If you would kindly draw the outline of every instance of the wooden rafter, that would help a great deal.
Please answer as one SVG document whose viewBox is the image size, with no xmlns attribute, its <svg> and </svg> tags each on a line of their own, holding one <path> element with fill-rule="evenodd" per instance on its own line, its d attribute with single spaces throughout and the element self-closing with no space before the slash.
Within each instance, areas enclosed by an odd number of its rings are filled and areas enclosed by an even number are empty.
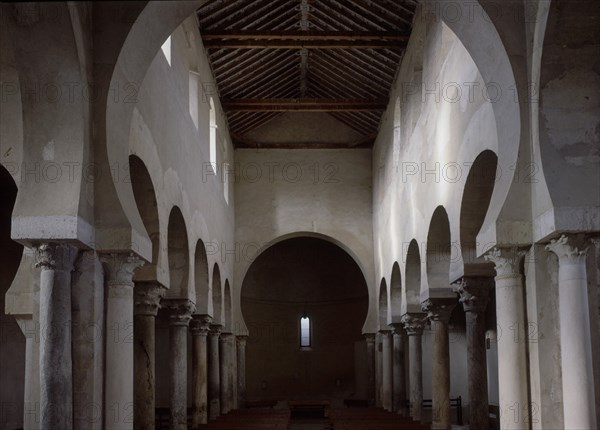
<svg viewBox="0 0 600 430">
<path fill-rule="evenodd" d="M 411 0 L 215 0 L 204 3 L 197 13 L 200 32 L 218 88 L 231 135 L 236 146 L 254 146 L 255 142 L 246 140 L 246 134 L 286 112 L 310 111 L 327 113 L 354 130 L 362 137 L 353 142 L 340 143 L 340 147 L 371 147 L 377 132 L 383 111 L 387 106 L 387 98 L 408 40 L 417 3 Z M 323 142 L 311 142 L 310 147 L 328 146 Z"/>
<path fill-rule="evenodd" d="M 230 99 L 221 101 L 224 111 L 267 112 L 296 111 L 307 112 L 349 112 L 372 111 L 382 111 L 386 109 L 387 105 L 387 99 Z"/>
<path fill-rule="evenodd" d="M 339 40 L 348 41 L 408 41 L 409 35 L 404 32 L 379 31 L 375 32 L 354 32 L 332 31 L 325 32 L 305 31 L 252 31 L 224 30 L 217 31 L 213 30 L 211 31 L 202 31 L 202 37 L 204 41 L 232 39 L 239 40 L 275 40 L 322 41 L 335 41 Z"/>
<path fill-rule="evenodd" d="M 359 40 L 355 41 L 341 40 L 310 40 L 281 39 L 277 40 L 207 40 L 204 44 L 206 48 L 213 49 L 381 49 L 396 50 L 405 49 L 406 42 L 391 40 Z"/>
</svg>

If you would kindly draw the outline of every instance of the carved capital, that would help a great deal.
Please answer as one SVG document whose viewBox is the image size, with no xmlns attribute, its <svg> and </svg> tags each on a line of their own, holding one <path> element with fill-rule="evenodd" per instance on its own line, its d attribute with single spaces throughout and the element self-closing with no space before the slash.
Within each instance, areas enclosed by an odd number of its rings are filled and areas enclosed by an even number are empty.
<svg viewBox="0 0 600 430">
<path fill-rule="evenodd" d="M 553 240 L 546 246 L 546 250 L 553 252 L 558 256 L 560 264 L 584 264 L 585 262 L 590 241 L 586 239 L 584 235 L 579 234 L 577 235 L 562 235 L 559 239 Z"/>
<path fill-rule="evenodd" d="M 463 306 L 465 312 L 483 313 L 484 312 L 489 301 L 489 295 L 490 291 L 493 286 L 493 279 L 485 277 L 464 277 L 454 283 L 453 284 L 453 290 L 460 295 L 459 301 Z"/>
<path fill-rule="evenodd" d="M 136 283 L 134 290 L 134 306 L 135 315 L 141 315 L 156 316 L 161 306 L 161 301 L 164 297 L 166 290 L 163 286 L 157 283 L 152 282 L 150 283 Z"/>
<path fill-rule="evenodd" d="M 238 348 L 245 348 L 248 336 L 244 335 L 239 335 L 241 336 L 236 336 L 236 343 Z"/>
<path fill-rule="evenodd" d="M 375 339 L 376 335 L 373 333 L 366 333 L 363 335 L 367 344 L 373 344 L 375 343 Z"/>
<path fill-rule="evenodd" d="M 190 322 L 190 328 L 192 336 L 206 336 L 210 329 L 210 325 L 212 318 L 208 315 L 193 315 L 192 319 Z"/>
<path fill-rule="evenodd" d="M 168 313 L 169 317 L 169 323 L 171 326 L 176 325 L 174 326 L 180 325 L 187 326 L 192 317 L 192 313 L 195 311 L 195 304 L 188 299 L 168 299 L 162 301 L 162 307 L 166 309 Z"/>
<path fill-rule="evenodd" d="M 427 316 L 423 313 L 406 313 L 401 318 L 402 325 L 403 324 L 408 336 L 422 335 L 423 330 L 427 322 Z"/>
<path fill-rule="evenodd" d="M 112 253 L 110 254 L 103 254 L 100 258 L 103 264 L 105 274 L 106 282 L 109 287 L 116 286 L 124 286 L 133 287 L 133 275 L 135 271 L 144 264 L 144 261 L 133 253 Z"/>
<path fill-rule="evenodd" d="M 431 298 L 426 300 L 421 303 L 422 310 L 426 313 L 428 318 L 433 321 L 439 321 L 447 323 L 450 321 L 451 314 L 457 303 L 456 298 Z"/>
<path fill-rule="evenodd" d="M 398 336 L 402 337 L 406 335 L 406 331 L 404 328 L 404 324 L 400 323 L 391 323 L 393 324 L 389 324 L 393 327 L 393 332 L 394 336 Z"/>
<path fill-rule="evenodd" d="M 209 335 L 218 337 L 221 335 L 223 328 L 223 326 L 219 324 L 210 324 L 210 328 Z"/>
<path fill-rule="evenodd" d="M 79 251 L 78 248 L 71 245 L 62 243 L 43 243 L 35 247 L 35 266 L 43 270 L 66 271 L 73 271 L 75 261 Z"/>
<path fill-rule="evenodd" d="M 220 334 L 219 341 L 222 343 L 228 343 L 232 342 L 235 338 L 235 335 L 231 333 L 227 332 L 223 332 Z"/>
<path fill-rule="evenodd" d="M 520 263 L 526 252 L 524 249 L 515 247 L 507 248 L 502 248 L 494 247 L 485 255 L 485 259 L 495 264 L 496 275 L 496 279 L 521 277 L 520 268 Z"/>
</svg>

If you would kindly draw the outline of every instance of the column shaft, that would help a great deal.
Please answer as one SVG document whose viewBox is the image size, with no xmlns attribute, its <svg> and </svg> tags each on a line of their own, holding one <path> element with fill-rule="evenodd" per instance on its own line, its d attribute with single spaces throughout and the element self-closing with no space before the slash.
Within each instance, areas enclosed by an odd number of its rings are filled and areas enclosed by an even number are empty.
<svg viewBox="0 0 600 430">
<path fill-rule="evenodd" d="M 489 428 L 489 420 L 488 390 L 487 377 L 487 362 L 485 342 L 485 310 L 488 302 L 489 292 L 493 283 L 493 279 L 483 278 L 464 278 L 455 284 L 455 291 L 460 294 L 460 301 L 464 308 L 466 319 L 467 353 L 468 379 L 469 405 L 469 423 L 472 428 Z"/>
<path fill-rule="evenodd" d="M 188 300 L 167 300 L 166 307 L 168 307 L 170 312 L 169 319 L 169 341 L 170 356 L 169 360 L 171 376 L 170 381 L 170 389 L 171 401 L 170 408 L 171 430 L 187 430 L 187 333 L 189 321 L 194 310 L 194 305 Z"/>
<path fill-rule="evenodd" d="M 71 344 L 71 274 L 77 253 L 77 249 L 69 245 L 49 244 L 44 244 L 37 247 L 36 266 L 41 267 L 40 278 L 40 309 L 39 313 L 41 332 L 40 355 L 40 428 L 48 429 L 52 428 L 71 429 L 73 425 L 72 406 L 72 367 Z"/>
<path fill-rule="evenodd" d="M 410 313 L 402 316 L 401 320 L 409 337 L 409 368 L 410 398 L 410 414 L 413 420 L 420 422 L 422 418 L 423 384 L 422 371 L 422 334 L 425 322 L 425 314 L 419 313 Z"/>
<path fill-rule="evenodd" d="M 220 372 L 219 349 L 219 338 L 222 327 L 219 325 L 211 325 L 209 334 L 208 363 L 208 394 L 209 416 L 209 420 L 215 420 L 220 414 Z"/>
<path fill-rule="evenodd" d="M 525 312 L 523 292 L 523 281 L 519 266 L 523 253 L 515 249 L 494 249 L 485 257 L 496 264 L 496 307 L 498 331 L 498 361 L 500 414 L 501 428 L 508 430 L 521 430 L 530 428 L 529 398 L 527 386 L 528 377 L 527 372 L 527 340 L 525 328 Z"/>
<path fill-rule="evenodd" d="M 192 379 L 192 429 L 198 429 L 203 424 L 207 424 L 208 420 L 207 391 L 207 380 L 208 376 L 207 371 L 208 367 L 207 364 L 207 335 L 211 318 L 205 315 L 194 317 L 190 324 L 192 335 L 192 368 L 193 372 Z"/>
<path fill-rule="evenodd" d="M 246 366 L 245 361 L 246 339 L 247 336 L 237 336 L 236 341 L 237 365 L 237 379 L 238 389 L 237 393 L 238 397 L 238 408 L 240 409 L 245 408 L 246 396 Z"/>
<path fill-rule="evenodd" d="M 142 283 L 136 285 L 134 289 L 135 302 L 134 319 L 134 428 L 139 430 L 154 429 L 155 423 L 155 320 L 160 305 L 160 301 L 164 294 L 164 288 L 156 283 Z"/>
<path fill-rule="evenodd" d="M 367 360 L 367 398 L 370 404 L 375 405 L 375 378 L 376 380 L 375 371 L 375 335 L 369 333 L 365 335 L 366 346 Z"/>
<path fill-rule="evenodd" d="M 448 325 L 447 321 L 435 320 L 432 323 L 433 335 L 432 356 L 433 360 L 432 379 L 434 382 L 432 388 L 432 406 L 433 410 L 432 423 L 432 429 L 449 429 L 451 424 L 450 403 L 450 381 L 449 358 Z"/>
<path fill-rule="evenodd" d="M 375 340 L 375 403 L 376 407 L 382 407 L 382 357 L 382 353 L 381 334 L 377 332 Z"/>
<path fill-rule="evenodd" d="M 230 333 L 222 333 L 219 340 L 220 348 L 220 398 L 221 414 L 227 414 L 232 410 L 233 406 L 233 345 L 234 335 Z"/>
<path fill-rule="evenodd" d="M 558 255 L 559 259 L 559 307 L 563 394 L 564 422 L 565 428 L 573 429 L 596 428 L 596 412 L 592 355 L 586 262 L 586 244 L 581 238 L 563 236 L 559 239 L 551 242 L 546 248 Z"/>
<path fill-rule="evenodd" d="M 392 411 L 393 405 L 392 397 L 393 371 L 393 358 L 392 354 L 393 352 L 392 335 L 390 331 L 381 331 L 382 345 L 382 405 L 385 410 Z"/>
<path fill-rule="evenodd" d="M 404 337 L 403 330 L 398 324 L 397 327 L 395 325 L 395 332 L 393 336 L 393 410 L 404 416 L 406 395 L 405 397 L 406 389 L 404 357 Z"/>
<path fill-rule="evenodd" d="M 451 426 L 450 393 L 450 367 L 449 344 L 449 331 L 448 326 L 451 314 L 457 302 L 455 294 L 450 291 L 444 291 L 444 297 L 442 295 L 430 298 L 422 303 L 422 309 L 427 313 L 431 323 L 433 334 L 432 357 L 432 429 L 437 429 L 448 430 Z M 435 290 L 430 289 L 430 293 Z M 444 290 L 450 290 L 448 287 Z"/>
<path fill-rule="evenodd" d="M 422 334 L 409 335 L 409 351 L 410 373 L 410 393 L 411 415 L 412 419 L 416 421 L 421 421 L 422 402 L 423 398 L 422 375 Z"/>
</svg>

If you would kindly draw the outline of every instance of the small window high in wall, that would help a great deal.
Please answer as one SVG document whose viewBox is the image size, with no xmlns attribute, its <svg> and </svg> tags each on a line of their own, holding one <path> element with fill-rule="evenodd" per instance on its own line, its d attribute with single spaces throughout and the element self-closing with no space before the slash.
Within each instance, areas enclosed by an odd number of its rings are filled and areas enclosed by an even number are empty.
<svg viewBox="0 0 600 430">
<path fill-rule="evenodd" d="M 309 349 L 311 346 L 311 321 L 309 317 L 305 313 L 300 319 L 300 349 Z"/>
<path fill-rule="evenodd" d="M 210 144 L 209 151 L 210 162 L 215 176 L 217 172 L 217 130 L 216 113 L 214 101 L 212 97 L 210 97 L 209 102 L 210 109 L 209 110 L 209 124 L 210 128 L 209 143 Z"/>
</svg>

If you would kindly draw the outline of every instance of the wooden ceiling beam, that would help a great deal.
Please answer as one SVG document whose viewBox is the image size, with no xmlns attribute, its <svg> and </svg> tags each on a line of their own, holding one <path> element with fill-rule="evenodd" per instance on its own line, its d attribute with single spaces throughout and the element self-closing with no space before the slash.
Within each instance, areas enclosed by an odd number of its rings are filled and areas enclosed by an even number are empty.
<svg viewBox="0 0 600 430">
<path fill-rule="evenodd" d="M 229 99 L 220 101 L 224 110 L 230 112 L 234 111 L 255 112 L 276 112 L 289 111 L 312 112 L 349 112 L 372 111 L 383 111 L 387 108 L 387 99 Z"/>
<path fill-rule="evenodd" d="M 312 42 L 319 41 L 348 41 L 352 42 L 361 41 L 398 41 L 407 42 L 409 37 L 409 33 L 403 32 L 381 31 L 368 32 L 360 31 L 353 32 L 343 31 L 263 31 L 218 30 L 214 31 L 200 31 L 204 41 L 222 40 L 234 40 L 238 41 L 245 40 L 258 41 L 283 41 L 287 42 L 291 40 Z"/>
<path fill-rule="evenodd" d="M 225 40 L 221 41 L 217 40 L 208 40 L 204 42 L 205 47 L 209 49 L 378 49 L 401 50 L 406 48 L 406 42 L 390 41 L 380 40 L 365 41 L 329 40 L 302 41 L 294 40 Z"/>
</svg>

